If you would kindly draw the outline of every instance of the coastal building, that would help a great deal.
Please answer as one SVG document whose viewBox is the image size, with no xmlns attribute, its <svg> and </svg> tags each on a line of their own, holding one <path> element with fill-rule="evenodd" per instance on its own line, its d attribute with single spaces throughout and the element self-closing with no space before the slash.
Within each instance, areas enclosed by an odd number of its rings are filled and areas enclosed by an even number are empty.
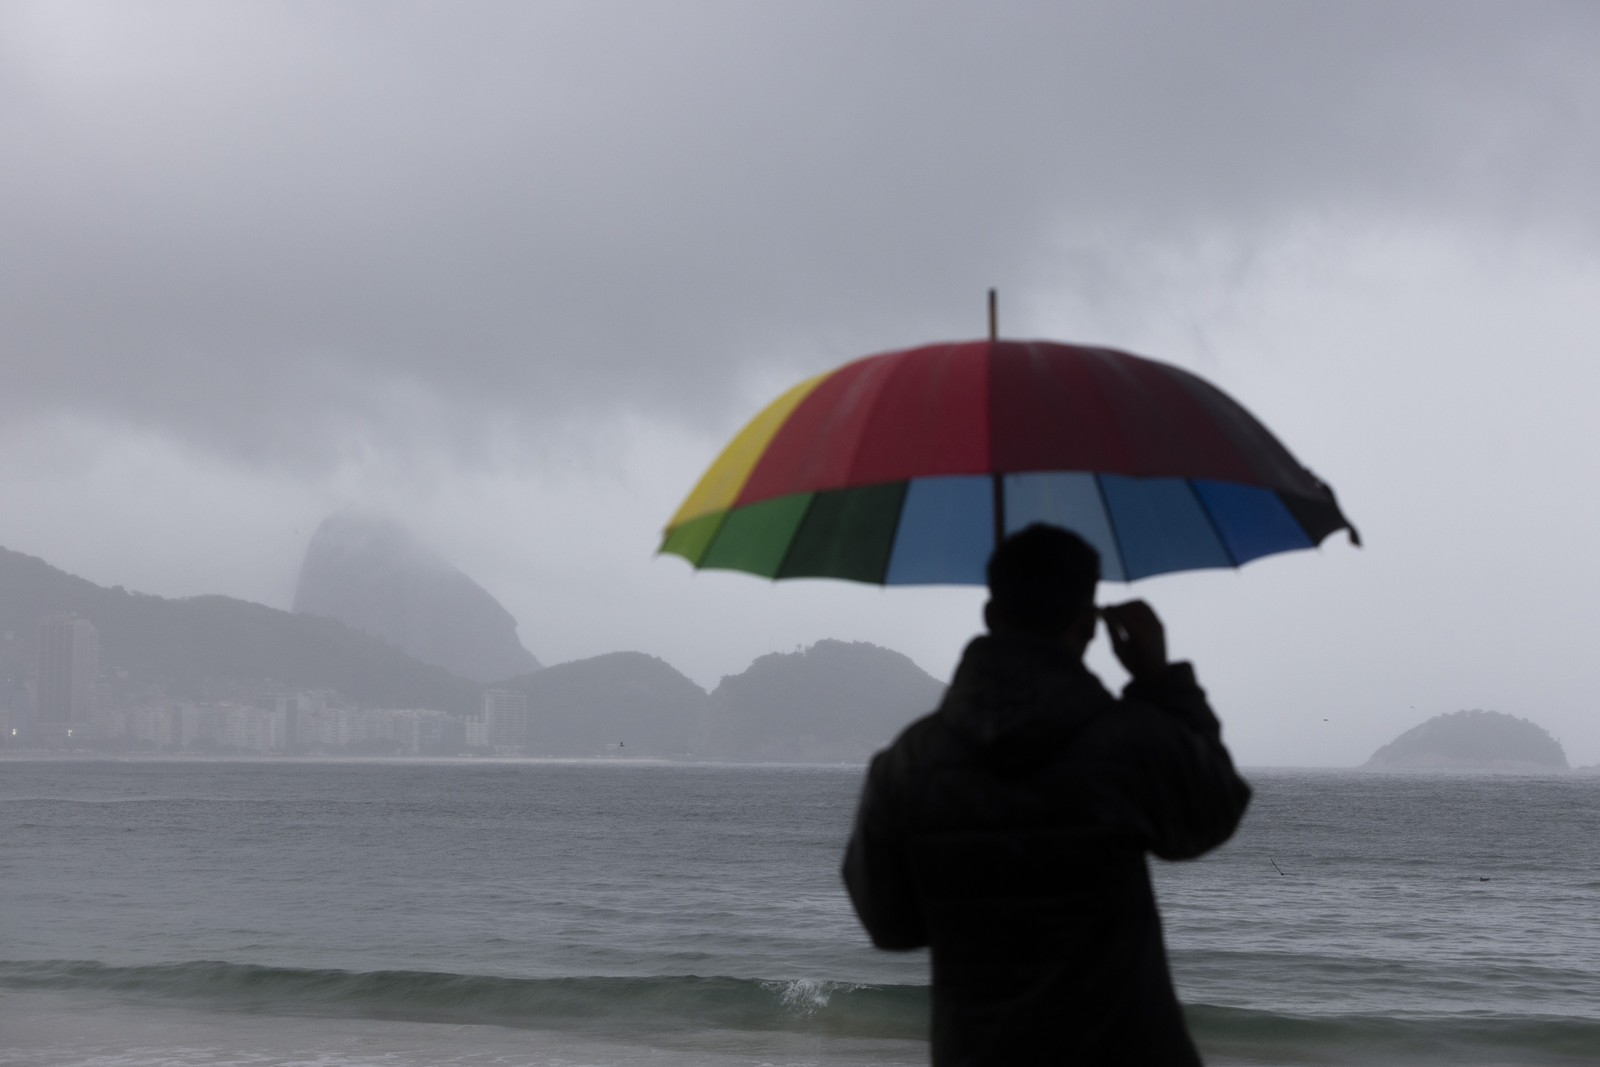
<svg viewBox="0 0 1600 1067">
<path fill-rule="evenodd" d="M 251 707 L 242 708 L 242 733 L 240 746 L 241 750 L 265 754 L 284 748 L 284 733 L 281 719 L 274 710 Z"/>
<path fill-rule="evenodd" d="M 284 718 L 275 710 L 227 702 L 194 708 L 195 729 L 190 747 L 206 748 L 213 747 L 224 752 L 243 752 L 265 754 L 284 747 Z"/>
<path fill-rule="evenodd" d="M 209 746 L 216 744 L 216 732 L 215 719 L 211 709 L 192 704 L 185 704 L 177 707 L 174 711 L 178 747 L 187 750 Z"/>
<path fill-rule="evenodd" d="M 446 716 L 443 712 L 421 709 L 397 709 L 378 712 L 388 718 L 387 733 L 401 751 L 411 754 L 418 754 L 438 748 L 444 741 Z"/>
<path fill-rule="evenodd" d="M 279 722 L 278 728 L 282 734 L 282 749 L 294 750 L 300 743 L 298 732 L 299 710 L 296 698 L 280 694 L 274 701 L 274 714 Z"/>
<path fill-rule="evenodd" d="M 320 711 L 309 713 L 309 728 L 310 743 L 313 747 L 325 750 L 340 744 L 341 731 L 339 717 L 336 712 Z"/>
<path fill-rule="evenodd" d="M 119 741 L 127 737 L 127 715 L 122 709 L 112 706 L 107 707 L 97 707 L 94 715 L 93 732 L 96 739 L 104 741 Z"/>
<path fill-rule="evenodd" d="M 163 750 L 172 747 L 174 739 L 174 722 L 178 716 L 176 708 L 165 706 L 142 706 L 131 709 L 126 716 L 127 735 L 137 747 Z"/>
<path fill-rule="evenodd" d="M 364 743 L 371 739 L 370 720 L 365 713 L 357 709 L 338 709 L 335 713 L 337 744 L 341 746 Z"/>
<path fill-rule="evenodd" d="M 284 711 L 286 745 L 299 749 L 327 750 L 343 743 L 340 738 L 350 733 L 349 722 L 342 722 L 337 695 L 327 690 L 298 691 L 293 697 L 286 697 L 277 702 L 280 710 Z"/>
<path fill-rule="evenodd" d="M 36 666 L 37 696 L 36 722 L 52 731 L 71 735 L 75 729 L 86 730 L 93 718 L 95 686 L 98 681 L 99 633 L 90 622 L 65 611 L 47 616 L 38 623 Z"/>
<path fill-rule="evenodd" d="M 488 745 L 498 752 L 505 750 L 505 754 L 514 754 L 521 751 L 528 741 L 528 699 L 526 694 L 512 690 L 493 689 L 483 692 L 483 717 L 487 727 Z"/>
</svg>

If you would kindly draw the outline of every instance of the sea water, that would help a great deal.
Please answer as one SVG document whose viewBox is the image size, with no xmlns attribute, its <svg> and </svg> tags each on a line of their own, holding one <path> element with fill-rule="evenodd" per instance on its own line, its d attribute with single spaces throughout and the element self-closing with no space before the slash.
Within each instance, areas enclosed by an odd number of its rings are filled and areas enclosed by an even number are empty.
<svg viewBox="0 0 1600 1067">
<path fill-rule="evenodd" d="M 12 761 L 0 763 L 0 1062 L 33 1065 L 317 1065 L 886 1064 L 927 1062 L 927 955 L 876 952 L 856 924 L 837 872 L 863 770 L 858 767 L 766 767 L 598 762 L 378 761 Z M 1208 1063 L 1491 1064 L 1600 1063 L 1600 776 L 1252 771 L 1256 797 L 1235 840 L 1198 862 L 1152 864 L 1179 994 Z"/>
</svg>

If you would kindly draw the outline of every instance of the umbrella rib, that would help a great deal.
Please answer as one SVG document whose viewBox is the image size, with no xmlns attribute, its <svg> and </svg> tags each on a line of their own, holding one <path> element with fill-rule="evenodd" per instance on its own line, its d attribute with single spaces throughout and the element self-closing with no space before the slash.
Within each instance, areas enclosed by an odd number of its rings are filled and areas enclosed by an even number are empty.
<svg viewBox="0 0 1600 1067">
<path fill-rule="evenodd" d="M 823 492 L 814 490 L 810 492 L 810 499 L 807 503 L 805 509 L 799 516 L 792 530 L 787 544 L 772 576 L 771 581 L 776 582 L 782 576 L 796 545 L 800 538 L 800 534 L 810 513 L 816 506 Z"/>
<path fill-rule="evenodd" d="M 894 525 L 888 541 L 889 548 L 884 561 L 884 569 L 877 584 L 886 585 L 890 568 L 894 561 L 901 525 L 905 515 L 906 502 L 909 497 L 913 479 L 908 478 L 905 483 L 905 490 L 901 495 L 898 507 L 895 514 Z"/>
<path fill-rule="evenodd" d="M 707 539 L 705 546 L 701 551 L 697 560 L 692 563 L 695 571 L 703 569 L 702 562 L 709 554 L 723 530 L 734 508 L 730 506 L 724 510 L 718 518 L 716 526 L 711 535 Z"/>
<path fill-rule="evenodd" d="M 1229 562 L 1231 567 L 1237 570 L 1241 566 L 1205 502 L 1196 489 L 1192 478 L 1183 478 L 1184 482 L 1200 510 L 1204 514 L 1211 529 Z"/>
<path fill-rule="evenodd" d="M 1104 490 L 1099 472 L 1091 472 L 1091 474 L 1108 528 L 1111 534 L 1112 544 L 1116 551 L 1124 582 L 1132 582 L 1121 542 L 1121 536 Z"/>
<path fill-rule="evenodd" d="M 992 509 L 994 544 L 996 551 L 1005 539 L 1005 500 L 1004 473 L 996 471 L 991 473 L 992 483 Z"/>
</svg>

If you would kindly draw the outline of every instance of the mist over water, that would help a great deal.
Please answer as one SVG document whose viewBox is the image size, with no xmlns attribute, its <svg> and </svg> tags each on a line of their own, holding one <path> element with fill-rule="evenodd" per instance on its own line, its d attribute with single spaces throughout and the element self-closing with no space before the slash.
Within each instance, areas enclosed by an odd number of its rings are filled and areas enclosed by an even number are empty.
<svg viewBox="0 0 1600 1067">
<path fill-rule="evenodd" d="M 374 1048 L 395 1063 L 925 1063 L 926 956 L 873 951 L 853 916 L 836 873 L 860 781 L 861 768 L 530 762 L 171 763 L 0 762 L 0 877 L 8 888 L 0 980 L 5 1058 L 17 1064 L 290 1062 L 373 1063 Z M 1236 839 L 1200 862 L 1154 865 L 1176 982 L 1210 1063 L 1582 1063 L 1599 1047 L 1600 777 L 1579 775 L 1405 775 L 1264 771 L 1250 775 L 1258 795 Z"/>
</svg>

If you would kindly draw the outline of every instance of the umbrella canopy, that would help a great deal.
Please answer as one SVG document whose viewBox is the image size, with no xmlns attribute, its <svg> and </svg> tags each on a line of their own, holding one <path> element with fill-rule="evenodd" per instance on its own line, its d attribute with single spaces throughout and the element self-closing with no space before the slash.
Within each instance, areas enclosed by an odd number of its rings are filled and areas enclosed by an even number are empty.
<svg viewBox="0 0 1600 1067">
<path fill-rule="evenodd" d="M 682 556 L 697 568 L 735 569 L 774 578 L 831 577 L 883 584 L 984 584 L 984 566 L 999 537 L 1039 521 L 1073 530 L 1099 549 L 1105 578 L 1128 581 L 1164 572 L 1239 565 L 1263 555 L 1312 547 L 1341 527 L 1360 543 L 1328 487 L 1308 471 L 1244 408 L 1203 379 L 1174 366 L 1113 350 L 1043 342 L 993 340 L 933 345 L 870 356 L 800 383 L 764 408 L 725 448 L 667 526 L 660 551 Z"/>
</svg>

